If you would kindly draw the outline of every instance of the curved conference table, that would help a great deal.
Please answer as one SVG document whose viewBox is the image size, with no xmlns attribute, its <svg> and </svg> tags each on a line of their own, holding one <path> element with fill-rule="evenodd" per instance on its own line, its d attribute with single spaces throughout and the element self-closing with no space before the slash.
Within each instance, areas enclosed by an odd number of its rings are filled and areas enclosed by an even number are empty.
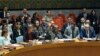
<svg viewBox="0 0 100 56">
<path fill-rule="evenodd" d="M 18 50 L 12 51 L 9 53 L 3 56 L 100 56 L 100 42 L 94 42 L 96 41 L 92 42 L 69 42 L 63 43 L 49 44 L 38 45 L 29 47 L 26 47 Z"/>
</svg>

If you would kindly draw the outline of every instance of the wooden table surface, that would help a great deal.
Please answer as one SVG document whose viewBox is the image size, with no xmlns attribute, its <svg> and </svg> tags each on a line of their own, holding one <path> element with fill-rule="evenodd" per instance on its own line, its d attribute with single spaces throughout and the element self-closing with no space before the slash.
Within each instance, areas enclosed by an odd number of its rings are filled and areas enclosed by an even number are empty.
<svg viewBox="0 0 100 56">
<path fill-rule="evenodd" d="M 100 56 L 100 42 L 98 41 L 92 41 L 90 42 L 72 42 L 58 43 L 45 44 L 41 45 L 36 45 L 28 47 L 23 48 L 16 50 L 10 52 L 3 56 Z"/>
</svg>

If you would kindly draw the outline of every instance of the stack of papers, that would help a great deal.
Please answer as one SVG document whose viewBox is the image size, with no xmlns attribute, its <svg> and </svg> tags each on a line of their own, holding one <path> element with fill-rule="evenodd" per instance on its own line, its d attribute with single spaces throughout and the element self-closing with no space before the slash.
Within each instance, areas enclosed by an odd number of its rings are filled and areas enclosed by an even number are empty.
<svg viewBox="0 0 100 56">
<path fill-rule="evenodd" d="M 93 41 L 91 40 L 96 40 L 96 38 L 83 38 L 84 40 L 88 40 Z"/>
<path fill-rule="evenodd" d="M 17 47 L 22 46 L 19 44 L 12 44 L 12 46 Z"/>
</svg>

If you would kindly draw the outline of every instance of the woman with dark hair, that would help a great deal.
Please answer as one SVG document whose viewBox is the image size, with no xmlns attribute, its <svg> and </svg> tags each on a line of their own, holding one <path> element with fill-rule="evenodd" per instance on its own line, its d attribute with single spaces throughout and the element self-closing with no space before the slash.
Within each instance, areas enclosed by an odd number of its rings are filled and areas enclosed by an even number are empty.
<svg viewBox="0 0 100 56">
<path fill-rule="evenodd" d="M 0 30 L 7 30 L 11 35 L 12 31 L 12 24 L 10 24 L 6 21 L 8 20 L 3 20 L 2 25 L 2 29 Z"/>
<path fill-rule="evenodd" d="M 15 39 L 21 36 L 24 37 L 24 34 L 25 32 L 20 22 L 18 20 L 13 26 L 13 27 L 12 39 L 13 43 L 16 43 L 18 41 Z"/>
<path fill-rule="evenodd" d="M 96 11 L 95 10 L 91 10 L 90 17 L 90 21 L 92 26 L 96 25 L 97 23 L 97 18 Z"/>
<path fill-rule="evenodd" d="M 7 30 L 3 30 L 1 35 L 3 36 L 1 37 L 0 38 L 2 38 L 2 45 L 6 46 L 11 44 L 10 40 L 11 42 L 11 38 L 9 37 L 8 36 L 8 31 Z"/>
<path fill-rule="evenodd" d="M 34 25 L 37 19 L 39 22 L 39 16 L 38 12 L 35 12 L 32 17 L 32 22 Z"/>
<path fill-rule="evenodd" d="M 91 26 L 95 28 L 94 29 L 97 35 L 99 31 L 98 31 L 97 18 L 96 11 L 95 10 L 91 10 L 90 17 L 89 19 L 91 23 Z"/>
</svg>

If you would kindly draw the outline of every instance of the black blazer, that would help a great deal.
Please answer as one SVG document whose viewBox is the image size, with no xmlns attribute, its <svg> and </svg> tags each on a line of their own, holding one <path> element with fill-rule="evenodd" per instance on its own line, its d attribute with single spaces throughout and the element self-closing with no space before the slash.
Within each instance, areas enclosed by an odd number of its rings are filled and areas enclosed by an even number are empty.
<svg viewBox="0 0 100 56">
<path fill-rule="evenodd" d="M 15 29 L 13 29 L 13 30 L 12 38 L 11 38 L 16 44 L 16 37 L 20 36 L 17 30 Z M 24 32 L 25 33 L 23 29 L 21 27 L 20 32 L 21 36 L 24 36 Z"/>
<path fill-rule="evenodd" d="M 81 23 L 81 18 L 84 17 L 84 13 L 83 12 L 79 14 L 76 20 L 76 24 L 79 25 L 77 24 Z M 86 19 L 89 19 L 90 17 L 88 13 L 87 14 Z"/>
<path fill-rule="evenodd" d="M 0 18 L 2 18 L 3 20 L 4 16 L 4 11 L 1 11 L 0 14 Z M 4 18 L 7 18 L 7 14 L 6 17 Z M 8 13 L 8 12 L 9 11 L 5 12 Z"/>
</svg>

